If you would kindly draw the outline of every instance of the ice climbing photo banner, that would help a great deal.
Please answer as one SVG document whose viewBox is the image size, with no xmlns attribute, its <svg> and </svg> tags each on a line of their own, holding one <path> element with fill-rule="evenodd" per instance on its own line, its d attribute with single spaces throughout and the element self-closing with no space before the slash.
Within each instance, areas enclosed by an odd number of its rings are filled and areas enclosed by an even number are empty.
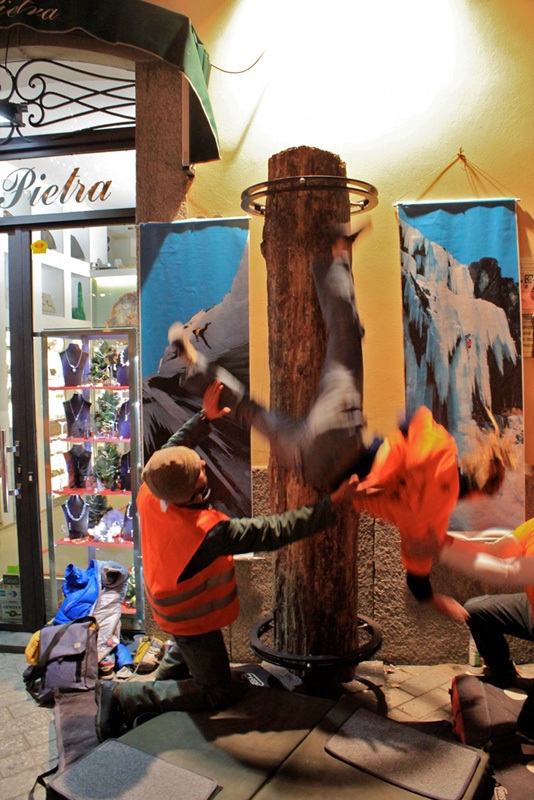
<svg viewBox="0 0 534 800">
<path fill-rule="evenodd" d="M 398 204 L 405 360 L 406 410 L 409 416 L 419 406 L 427 406 L 435 417 L 455 438 L 460 456 L 471 448 L 475 439 L 491 429 L 493 417 L 503 434 L 512 438 L 519 460 L 519 469 L 508 474 L 501 490 L 494 498 L 471 502 L 460 502 L 449 523 L 452 530 L 480 530 L 490 527 L 513 528 L 524 521 L 523 393 L 521 355 L 521 323 L 519 265 L 515 199 Z"/>
<path fill-rule="evenodd" d="M 248 285 L 249 219 L 238 217 L 181 221 L 170 223 L 149 223 L 140 225 L 140 294 L 143 451 L 145 460 L 202 407 L 202 398 L 192 395 L 183 386 L 187 364 L 169 347 L 168 330 L 174 322 L 181 321 L 192 344 L 210 361 L 216 362 L 238 378 L 248 391 L 249 384 L 249 304 Z M 232 516 L 251 516 L 250 433 L 224 417 L 214 425 L 210 436 L 196 448 L 207 465 L 214 507 Z"/>
</svg>

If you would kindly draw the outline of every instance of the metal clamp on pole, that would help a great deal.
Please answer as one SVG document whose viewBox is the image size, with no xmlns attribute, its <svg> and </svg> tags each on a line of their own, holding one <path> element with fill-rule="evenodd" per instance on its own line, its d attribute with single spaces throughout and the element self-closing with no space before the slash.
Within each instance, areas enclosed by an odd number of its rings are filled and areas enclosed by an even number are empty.
<svg viewBox="0 0 534 800">
<path fill-rule="evenodd" d="M 241 195 L 241 207 L 244 211 L 256 215 L 264 215 L 266 208 L 265 204 L 268 197 L 279 193 L 313 191 L 323 191 L 346 190 L 350 195 L 350 215 L 369 211 L 378 205 L 378 190 L 372 185 L 365 182 L 339 176 L 317 175 L 306 175 L 304 176 L 294 176 L 275 179 L 253 185 L 244 190 Z"/>
</svg>

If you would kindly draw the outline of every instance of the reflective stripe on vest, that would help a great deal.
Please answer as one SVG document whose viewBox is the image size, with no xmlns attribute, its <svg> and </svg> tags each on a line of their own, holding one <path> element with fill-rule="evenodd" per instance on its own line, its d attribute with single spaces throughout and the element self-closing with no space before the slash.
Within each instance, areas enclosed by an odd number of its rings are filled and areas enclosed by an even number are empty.
<svg viewBox="0 0 534 800">
<path fill-rule="evenodd" d="M 223 610 L 237 599 L 237 586 L 233 583 L 230 593 L 222 597 L 215 598 L 201 605 L 196 605 L 186 609 L 179 609 L 174 613 L 164 613 L 163 609 L 170 608 L 173 604 L 169 603 L 167 599 L 163 600 L 157 600 L 147 591 L 148 598 L 154 613 L 168 622 L 174 623 L 187 622 L 213 615 Z"/>
<path fill-rule="evenodd" d="M 191 578 L 178 582 L 179 577 L 211 529 L 218 522 L 228 519 L 226 515 L 211 509 L 194 510 L 170 504 L 164 511 L 160 502 L 143 483 L 138 493 L 137 502 L 141 525 L 141 537 L 143 561 L 145 573 L 145 590 L 156 621 L 165 632 L 178 635 L 195 635 L 209 632 L 231 624 L 238 616 L 239 606 L 233 556 L 220 556 Z"/>
<path fill-rule="evenodd" d="M 195 576 L 181 584 L 176 585 L 177 591 L 170 595 L 160 596 L 145 585 L 146 594 L 157 623 L 167 632 L 179 635 L 196 635 L 209 632 L 229 625 L 238 617 L 239 605 L 233 558 L 223 555 Z"/>
<path fill-rule="evenodd" d="M 229 569 L 225 573 L 220 573 L 210 576 L 199 585 L 188 590 L 182 591 L 178 591 L 174 594 L 157 600 L 158 606 L 163 607 L 171 606 L 177 604 L 183 604 L 214 587 L 220 586 L 229 583 L 234 578 L 234 570 L 233 565 L 229 565 Z M 148 588 L 147 593 L 151 598 L 153 596 Z M 180 588 L 180 584 L 176 585 Z M 188 580 L 187 585 L 190 583 Z"/>
</svg>

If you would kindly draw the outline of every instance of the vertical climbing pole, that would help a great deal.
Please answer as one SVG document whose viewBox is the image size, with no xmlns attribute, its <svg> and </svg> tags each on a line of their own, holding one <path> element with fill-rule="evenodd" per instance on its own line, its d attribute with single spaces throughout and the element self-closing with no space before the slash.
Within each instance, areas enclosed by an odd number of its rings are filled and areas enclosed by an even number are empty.
<svg viewBox="0 0 534 800">
<path fill-rule="evenodd" d="M 333 181 L 335 188 L 308 191 L 301 177 L 302 189 L 275 192 L 267 197 L 262 248 L 267 270 L 270 380 L 270 405 L 297 418 L 305 415 L 317 387 L 325 353 L 325 330 L 314 287 L 311 265 L 317 255 L 330 253 L 328 234 L 334 224 L 349 222 L 350 216 L 350 197 L 344 181 Z M 350 509 L 341 511 L 336 528 L 281 550 L 276 555 L 274 609 L 275 648 L 291 654 L 332 655 L 345 654 L 358 648 L 357 587 L 357 550 L 358 516 Z M 346 167 L 337 155 L 303 145 L 277 154 L 269 159 L 269 182 L 292 176 L 327 176 L 346 178 Z M 269 485 L 273 511 L 279 512 L 316 500 L 317 493 L 284 467 L 271 455 L 269 467 Z M 305 680 L 338 682 L 352 679 L 354 667 L 343 665 L 325 675 L 325 670 L 303 674 Z"/>
</svg>

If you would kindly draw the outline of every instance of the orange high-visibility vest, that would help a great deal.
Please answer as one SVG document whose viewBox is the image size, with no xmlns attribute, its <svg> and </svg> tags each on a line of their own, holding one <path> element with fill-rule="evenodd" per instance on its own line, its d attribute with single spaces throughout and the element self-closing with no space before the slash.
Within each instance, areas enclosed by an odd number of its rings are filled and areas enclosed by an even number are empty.
<svg viewBox="0 0 534 800">
<path fill-rule="evenodd" d="M 403 566 L 408 572 L 422 577 L 429 574 L 432 564 L 432 557 L 411 557 L 403 550 L 411 541 L 424 540 L 432 529 L 441 544 L 445 540 L 450 515 L 457 502 L 459 493 L 459 480 L 456 443 L 444 427 L 435 422 L 429 409 L 421 406 L 412 416 L 406 435 L 399 429 L 388 435 L 378 451 L 369 475 L 361 485 L 370 488 L 384 489 L 374 494 L 361 494 L 354 503 L 357 510 L 366 510 L 374 516 L 395 524 L 399 530 L 401 538 L 401 553 Z"/>
<path fill-rule="evenodd" d="M 139 491 L 136 503 L 139 514 L 141 531 L 141 544 L 145 589 L 156 622 L 166 632 L 178 635 L 197 635 L 219 629 L 232 623 L 238 616 L 239 606 L 233 556 L 220 556 L 193 577 L 177 583 L 179 577 L 203 541 L 210 529 L 220 521 L 228 519 L 227 515 L 212 509 L 195 510 L 169 503 L 165 511 L 160 502 L 143 483 Z"/>
<path fill-rule="evenodd" d="M 524 556 L 529 557 L 534 557 L 534 519 L 531 518 L 519 526 L 512 532 L 519 542 Z M 527 585 L 525 588 L 525 592 L 529 600 L 531 606 L 533 617 L 534 615 L 534 585 Z"/>
</svg>

